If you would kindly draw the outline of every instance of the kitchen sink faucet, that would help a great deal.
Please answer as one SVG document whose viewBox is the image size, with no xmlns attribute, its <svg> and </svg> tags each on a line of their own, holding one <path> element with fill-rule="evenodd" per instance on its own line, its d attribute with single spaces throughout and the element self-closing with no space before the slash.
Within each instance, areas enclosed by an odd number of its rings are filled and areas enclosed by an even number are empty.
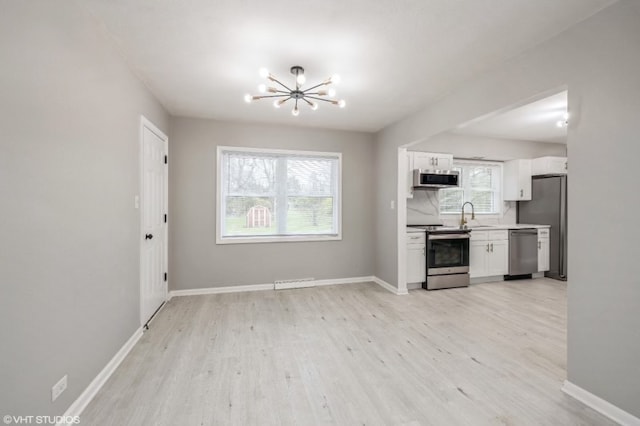
<svg viewBox="0 0 640 426">
<path fill-rule="evenodd" d="M 465 218 L 465 211 L 464 209 L 467 204 L 471 205 L 472 210 L 472 214 L 471 219 L 474 220 L 475 218 L 475 213 L 473 204 L 470 202 L 464 202 L 461 209 L 461 214 L 460 229 L 466 229 L 466 225 L 467 221 Z"/>
</svg>

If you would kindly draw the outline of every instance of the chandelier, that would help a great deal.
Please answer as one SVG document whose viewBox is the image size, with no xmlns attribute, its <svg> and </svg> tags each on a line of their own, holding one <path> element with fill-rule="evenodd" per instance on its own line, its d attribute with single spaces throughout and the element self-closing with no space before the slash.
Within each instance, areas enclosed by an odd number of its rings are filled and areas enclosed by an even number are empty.
<svg viewBox="0 0 640 426">
<path fill-rule="evenodd" d="M 344 100 L 340 100 L 334 99 L 336 92 L 333 88 L 324 89 L 323 87 L 333 84 L 339 84 L 340 80 L 339 75 L 335 74 L 323 81 L 306 89 L 302 88 L 306 81 L 303 67 L 299 66 L 292 66 L 290 71 L 295 77 L 295 85 L 293 89 L 289 87 L 280 81 L 265 68 L 260 69 L 260 76 L 281 87 L 268 86 L 264 84 L 258 85 L 258 91 L 262 94 L 258 95 L 246 94 L 244 98 L 247 103 L 266 98 L 275 98 L 273 104 L 275 108 L 279 108 L 289 100 L 294 100 L 292 115 L 297 116 L 299 115 L 298 103 L 305 103 L 313 110 L 318 109 L 318 101 L 326 102 L 344 108 L 346 104 Z"/>
</svg>

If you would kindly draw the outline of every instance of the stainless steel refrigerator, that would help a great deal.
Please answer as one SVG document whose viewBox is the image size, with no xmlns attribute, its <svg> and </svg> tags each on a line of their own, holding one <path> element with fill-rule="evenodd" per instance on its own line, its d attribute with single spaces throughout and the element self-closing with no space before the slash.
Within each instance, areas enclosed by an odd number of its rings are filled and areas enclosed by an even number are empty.
<svg viewBox="0 0 640 426">
<path fill-rule="evenodd" d="M 533 176 L 532 181 L 532 196 L 530 201 L 519 201 L 517 207 L 517 222 L 524 224 L 539 224 L 550 225 L 550 270 L 544 274 L 548 277 L 565 281 L 567 277 L 567 175 L 554 175 L 552 176 Z"/>
</svg>

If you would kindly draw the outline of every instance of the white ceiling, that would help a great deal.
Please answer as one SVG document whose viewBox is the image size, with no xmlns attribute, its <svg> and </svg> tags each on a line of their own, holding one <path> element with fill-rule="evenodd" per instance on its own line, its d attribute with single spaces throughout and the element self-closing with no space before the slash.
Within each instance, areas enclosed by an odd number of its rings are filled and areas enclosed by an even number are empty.
<svg viewBox="0 0 640 426">
<path fill-rule="evenodd" d="M 563 121 L 567 110 L 567 90 L 552 96 L 512 109 L 475 120 L 459 127 L 453 133 L 504 139 L 534 141 L 558 143 L 566 143 L 567 135 L 567 127 L 557 127 L 557 121 Z"/>
<path fill-rule="evenodd" d="M 445 95 L 463 81 L 559 33 L 616 0 L 332 0 L 315 1 L 307 0 L 84 0 L 80 2 L 104 26 L 129 64 L 172 115 L 229 120 L 293 124 L 329 128 L 376 131 Z M 304 66 L 309 83 L 322 80 L 336 72 L 343 78 L 337 95 L 347 101 L 345 110 L 323 104 L 316 112 L 303 108 L 298 117 L 292 117 L 288 108 L 276 110 L 268 100 L 247 105 L 243 100 L 244 93 L 255 92 L 259 83 L 258 68 L 265 67 L 283 79 L 292 78 L 288 69 L 293 65 Z"/>
</svg>

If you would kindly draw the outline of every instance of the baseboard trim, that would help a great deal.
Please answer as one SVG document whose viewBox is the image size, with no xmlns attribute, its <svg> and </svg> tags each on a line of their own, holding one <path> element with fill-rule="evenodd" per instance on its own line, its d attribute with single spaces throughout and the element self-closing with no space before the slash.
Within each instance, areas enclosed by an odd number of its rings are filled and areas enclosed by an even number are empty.
<svg viewBox="0 0 640 426">
<path fill-rule="evenodd" d="M 565 380 L 561 390 L 584 404 L 623 426 L 640 426 L 640 419 L 603 399 L 576 385 L 567 380 Z"/>
<path fill-rule="evenodd" d="M 347 284 L 367 282 L 373 282 L 375 277 L 369 276 L 363 276 L 361 277 L 344 278 L 338 279 L 333 279 L 315 280 L 314 282 L 316 286 L 338 285 Z"/>
<path fill-rule="evenodd" d="M 135 332 L 92 381 L 66 411 L 62 419 L 72 418 L 75 416 L 80 416 L 86 407 L 91 401 L 117 368 L 143 335 L 142 326 L 135 331 Z M 67 423 L 58 423 L 57 426 L 63 426 Z"/>
<path fill-rule="evenodd" d="M 196 289 L 178 290 L 170 291 L 170 297 L 190 296 L 197 295 L 220 294 L 226 293 L 245 292 L 257 291 L 274 290 L 274 283 L 269 283 L 267 284 L 244 285 L 234 286 L 216 287 Z"/>
<path fill-rule="evenodd" d="M 379 285 L 383 288 L 392 293 L 396 295 L 407 295 L 409 291 L 400 292 L 396 287 L 381 279 L 373 275 L 372 280 L 372 281 Z"/>
<path fill-rule="evenodd" d="M 272 290 L 276 289 L 275 284 L 270 283 L 268 284 L 245 285 L 205 288 L 199 289 L 177 290 L 170 291 L 169 298 L 183 296 L 230 293 L 256 291 Z M 359 277 L 305 281 L 279 284 L 277 288 L 279 290 L 320 286 L 336 285 L 367 282 L 374 282 L 374 277 L 370 276 Z"/>
</svg>

